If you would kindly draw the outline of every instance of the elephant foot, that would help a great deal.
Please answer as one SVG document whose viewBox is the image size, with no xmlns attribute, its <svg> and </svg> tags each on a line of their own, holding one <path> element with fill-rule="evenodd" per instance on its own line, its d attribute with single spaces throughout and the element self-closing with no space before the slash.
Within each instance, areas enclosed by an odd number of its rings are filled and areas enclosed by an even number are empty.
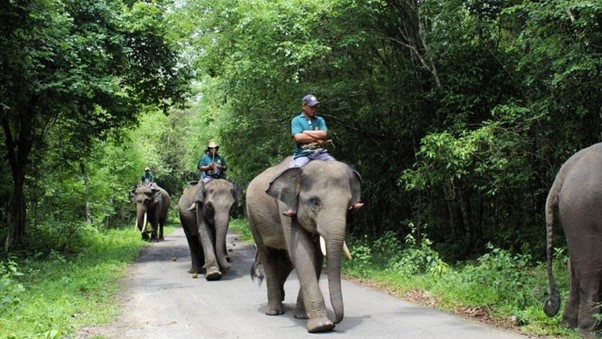
<svg viewBox="0 0 602 339">
<path fill-rule="evenodd" d="M 222 275 L 222 273 L 216 268 L 209 268 L 211 269 L 207 269 L 205 275 L 206 280 L 211 281 L 217 280 L 221 279 Z"/>
<path fill-rule="evenodd" d="M 273 316 L 280 315 L 284 314 L 284 309 L 282 303 L 278 303 L 278 305 L 271 305 L 269 304 L 266 306 L 265 313 L 267 315 Z"/>
<path fill-rule="evenodd" d="M 190 271 L 189 269 L 188 273 L 193 274 L 195 273 L 200 274 L 203 272 L 203 269 L 198 267 L 192 266 L 191 265 Z"/>
<path fill-rule="evenodd" d="M 335 326 L 334 322 L 331 321 L 331 320 L 324 316 L 325 317 L 309 318 L 307 324 L 307 328 L 309 333 L 314 333 L 331 331 Z"/>
<path fill-rule="evenodd" d="M 304 307 L 300 307 L 298 306 L 295 311 L 294 316 L 295 318 L 300 319 L 307 319 L 309 318 L 306 311 Z"/>
<path fill-rule="evenodd" d="M 225 265 L 220 265 L 220 267 L 223 271 L 227 271 L 230 270 L 231 266 L 231 265 L 226 262 Z"/>
</svg>

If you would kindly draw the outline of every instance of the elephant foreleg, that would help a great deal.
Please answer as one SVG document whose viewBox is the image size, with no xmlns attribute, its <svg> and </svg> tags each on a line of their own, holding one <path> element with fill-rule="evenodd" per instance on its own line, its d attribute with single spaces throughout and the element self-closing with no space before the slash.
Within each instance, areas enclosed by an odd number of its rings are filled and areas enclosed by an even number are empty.
<svg viewBox="0 0 602 339">
<path fill-rule="evenodd" d="M 303 298 L 303 289 L 300 287 L 297 300 L 295 314 L 295 318 L 300 319 L 307 319 L 308 317 L 307 313 L 305 309 L 305 306 Z M 320 251 L 315 250 L 314 255 L 315 253 L 315 265 L 314 267 L 318 282 L 319 280 L 324 260 L 324 257 Z M 316 241 L 315 247 L 317 250 L 318 245 Z"/>
<path fill-rule="evenodd" d="M 209 228 L 206 221 L 204 220 L 202 215 L 197 214 L 198 226 L 199 234 L 204 257 L 205 278 L 208 280 L 218 280 L 222 278 L 222 273 L 219 268 L 217 261 L 214 243 L 215 235 Z"/>
<path fill-rule="evenodd" d="M 291 234 L 291 245 L 290 252 L 292 261 L 298 275 L 301 287 L 303 305 L 307 314 L 308 319 L 307 328 L 309 333 L 329 331 L 334 328 L 335 324 L 328 318 L 324 300 L 318 284 L 318 275 L 316 272 L 316 250 L 315 241 L 305 231 L 293 226 Z"/>
</svg>

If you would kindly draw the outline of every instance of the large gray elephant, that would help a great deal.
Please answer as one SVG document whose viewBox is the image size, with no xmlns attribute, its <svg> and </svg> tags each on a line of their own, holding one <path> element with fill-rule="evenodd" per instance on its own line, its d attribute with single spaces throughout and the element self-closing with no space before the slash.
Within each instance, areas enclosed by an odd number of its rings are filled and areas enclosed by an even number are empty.
<svg viewBox="0 0 602 339">
<path fill-rule="evenodd" d="M 247 189 L 246 202 L 247 215 L 258 252 L 258 258 L 263 265 L 266 277 L 268 300 L 265 310 L 266 315 L 283 315 L 284 284 L 292 269 L 296 270 L 301 286 L 297 299 L 295 318 L 308 319 L 307 326 L 308 332 L 322 332 L 332 330 L 344 317 L 340 272 L 341 266 L 341 256 L 344 246 L 348 211 L 353 202 L 360 201 L 361 176 L 345 164 L 337 161 L 312 161 L 302 168 L 288 168 L 290 157 L 279 164 L 268 169 L 252 180 Z M 324 259 L 324 251 L 327 258 L 330 299 L 334 310 L 334 320 L 328 319 L 324 298 L 320 290 L 318 283 Z M 292 218 L 282 215 L 288 209 L 297 210 L 297 216 Z"/>
<path fill-rule="evenodd" d="M 133 197 L 136 204 L 136 222 L 135 227 L 142 233 L 142 239 L 154 241 L 157 240 L 164 240 L 164 225 L 167 220 L 170 203 L 171 202 L 169 194 L 163 189 L 156 184 L 150 185 L 141 184 L 136 187 L 133 192 Z"/>
<path fill-rule="evenodd" d="M 602 272 L 602 251 L 600 247 L 602 243 L 602 142 L 579 151 L 568 159 L 562 166 L 557 175 L 548 195 L 545 208 L 547 239 L 547 268 L 551 293 L 549 299 L 545 302 L 544 311 L 549 316 L 555 315 L 560 307 L 560 295 L 552 271 L 552 247 L 554 211 L 558 206 L 559 220 L 567 240 L 569 259 L 569 269 L 570 287 L 568 300 L 564 308 L 563 322 L 570 327 L 578 327 L 584 331 L 593 330 L 596 323 L 593 315 L 600 312 L 598 306 L 601 300 Z"/>
<path fill-rule="evenodd" d="M 224 272 L 230 268 L 228 261 L 226 245 L 226 239 L 231 213 L 242 196 L 242 190 L 237 184 L 225 179 L 214 179 L 206 183 L 199 182 L 195 185 L 189 185 L 183 192 L 178 204 L 180 218 L 190 249 L 192 263 L 190 273 L 205 273 L 206 280 L 217 280 L 221 278 Z M 202 200 L 193 211 L 188 210 L 198 189 Z"/>
</svg>

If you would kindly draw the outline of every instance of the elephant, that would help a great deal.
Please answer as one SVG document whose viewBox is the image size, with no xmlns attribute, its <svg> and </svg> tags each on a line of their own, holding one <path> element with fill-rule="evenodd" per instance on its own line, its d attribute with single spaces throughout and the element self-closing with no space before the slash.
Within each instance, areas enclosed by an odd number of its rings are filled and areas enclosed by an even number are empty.
<svg viewBox="0 0 602 339">
<path fill-rule="evenodd" d="M 342 251 L 348 254 L 348 250 L 344 242 L 348 213 L 353 202 L 360 201 L 361 176 L 347 165 L 335 160 L 324 161 L 315 159 L 302 168 L 288 168 L 291 157 L 287 157 L 284 161 L 266 170 L 254 178 L 248 186 L 246 197 L 246 210 L 249 223 L 257 248 L 258 254 L 251 270 L 252 278 L 259 260 L 264 267 L 268 301 L 264 312 L 268 315 L 283 315 L 284 284 L 291 271 L 295 269 L 301 285 L 297 298 L 295 318 L 307 319 L 307 329 L 310 333 L 331 331 L 343 318 L 344 314 L 340 272 Z M 325 255 L 327 257 L 329 293 L 334 312 L 334 320 L 328 318 L 324 298 L 318 284 Z M 289 209 L 297 210 L 297 216 L 292 218 L 282 214 Z"/>
<path fill-rule="evenodd" d="M 554 214 L 556 206 L 558 209 L 559 220 L 566 237 L 569 257 L 569 275 L 570 283 L 569 296 L 563 312 L 563 323 L 568 326 L 574 328 L 578 326 L 580 330 L 587 331 L 594 330 L 597 325 L 593 315 L 599 313 L 598 306 L 601 300 L 602 270 L 602 252 L 600 248 L 602 241 L 602 143 L 597 143 L 572 155 L 561 167 L 548 194 L 545 209 L 545 213 L 547 240 L 547 270 L 550 288 L 550 295 L 544 306 L 544 311 L 549 317 L 558 313 L 560 306 L 560 296 L 552 270 L 552 249 Z"/>
<path fill-rule="evenodd" d="M 193 274 L 204 272 L 206 280 L 219 280 L 225 271 L 229 270 L 229 266 L 226 245 L 226 237 L 229 225 L 231 211 L 235 208 L 242 196 L 242 189 L 234 182 L 224 179 L 214 179 L 206 183 L 193 183 L 186 187 L 178 203 L 179 214 L 180 220 L 188 242 L 191 254 L 191 268 L 189 272 Z M 189 210 L 197 190 L 201 190 L 202 200 L 193 211 Z"/>
<path fill-rule="evenodd" d="M 136 222 L 135 227 L 141 232 L 143 240 L 151 241 L 164 240 L 164 225 L 167 220 L 169 208 L 171 202 L 169 194 L 163 189 L 156 184 L 148 185 L 141 184 L 136 187 L 132 193 L 136 204 Z M 151 228 L 147 227 L 150 222 Z"/>
</svg>

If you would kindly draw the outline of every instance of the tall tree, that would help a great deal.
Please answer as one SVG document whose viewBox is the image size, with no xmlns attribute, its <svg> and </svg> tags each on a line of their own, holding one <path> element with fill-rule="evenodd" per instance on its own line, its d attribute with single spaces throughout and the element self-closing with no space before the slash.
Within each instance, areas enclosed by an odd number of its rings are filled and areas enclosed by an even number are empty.
<svg viewBox="0 0 602 339">
<path fill-rule="evenodd" d="M 179 61 L 177 46 L 168 40 L 168 25 L 164 19 L 166 11 L 162 1 L 56 0 L 29 0 L 25 1 L 3 1 L 0 5 L 0 115 L 6 154 L 14 182 L 10 208 L 9 230 L 5 243 L 7 249 L 26 234 L 26 203 L 23 191 L 31 165 L 36 165 L 30 161 L 33 152 L 43 152 L 48 131 L 54 126 L 60 126 L 64 134 L 73 136 L 76 147 L 65 147 L 65 157 L 77 158 L 85 153 L 94 138 L 103 138 L 107 132 L 117 127 L 135 123 L 137 115 L 145 105 L 155 105 L 164 108 L 182 102 L 187 86 L 187 70 Z"/>
</svg>

